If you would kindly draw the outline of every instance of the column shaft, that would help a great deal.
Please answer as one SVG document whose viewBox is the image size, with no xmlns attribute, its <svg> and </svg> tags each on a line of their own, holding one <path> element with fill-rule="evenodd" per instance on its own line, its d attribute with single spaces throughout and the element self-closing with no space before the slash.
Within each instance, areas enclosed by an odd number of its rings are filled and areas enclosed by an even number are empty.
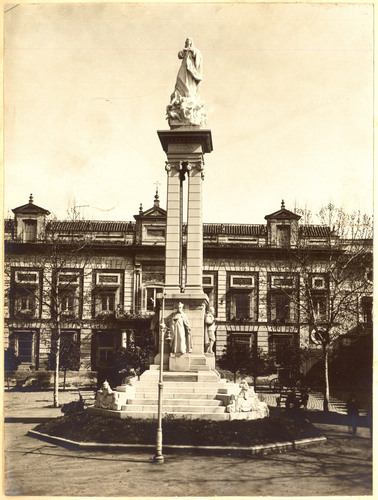
<svg viewBox="0 0 378 500">
<path fill-rule="evenodd" d="M 200 162 L 200 167 L 194 166 L 188 171 L 188 204 L 187 227 L 187 263 L 186 288 L 196 290 L 202 291 L 203 246 L 202 210 L 202 167 Z"/>
<path fill-rule="evenodd" d="M 181 243 L 180 239 L 181 231 L 181 211 L 180 178 L 180 173 L 178 169 L 174 168 L 170 168 L 167 172 L 167 213 L 166 236 L 165 271 L 165 285 L 167 290 L 180 291 L 180 267 Z"/>
</svg>

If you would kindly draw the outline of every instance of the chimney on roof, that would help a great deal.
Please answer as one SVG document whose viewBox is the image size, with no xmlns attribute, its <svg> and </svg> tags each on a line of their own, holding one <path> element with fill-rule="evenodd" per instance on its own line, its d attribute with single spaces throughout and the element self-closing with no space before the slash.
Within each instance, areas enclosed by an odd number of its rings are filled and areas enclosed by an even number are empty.
<svg viewBox="0 0 378 500">
<path fill-rule="evenodd" d="M 284 200 L 282 200 L 281 205 L 281 209 L 285 209 L 285 204 Z"/>
<path fill-rule="evenodd" d="M 29 201 L 30 204 L 33 204 L 33 196 L 34 195 L 30 194 Z"/>
</svg>

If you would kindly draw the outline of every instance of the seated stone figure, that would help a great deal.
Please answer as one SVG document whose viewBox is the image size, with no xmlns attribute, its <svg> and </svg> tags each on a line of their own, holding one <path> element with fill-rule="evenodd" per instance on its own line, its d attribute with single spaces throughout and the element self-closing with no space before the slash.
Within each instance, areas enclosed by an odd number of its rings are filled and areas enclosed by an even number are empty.
<svg viewBox="0 0 378 500">
<path fill-rule="evenodd" d="M 238 411 L 248 412 L 253 410 L 252 405 L 250 400 L 249 399 L 250 388 L 248 383 L 244 378 L 239 385 L 240 391 L 237 399 L 237 403 Z"/>
<path fill-rule="evenodd" d="M 236 399 L 235 395 L 231 395 L 230 398 L 229 404 L 226 407 L 226 413 L 235 413 L 237 410 L 236 403 Z"/>
<path fill-rule="evenodd" d="M 248 383 L 244 378 L 239 385 L 240 389 L 240 393 L 239 394 L 242 398 L 247 399 L 248 399 L 248 395 L 250 390 L 250 388 Z"/>
<path fill-rule="evenodd" d="M 101 389 L 97 391 L 96 400 L 94 404 L 95 407 L 97 407 L 109 409 L 113 409 L 114 401 L 114 395 L 116 394 L 111 388 L 107 380 L 105 380 L 103 384 Z"/>
<path fill-rule="evenodd" d="M 229 404 L 227 405 L 226 412 L 229 413 L 235 413 L 248 412 L 250 416 L 249 419 L 255 419 L 267 417 L 269 416 L 269 410 L 267 404 L 264 402 L 260 401 L 252 386 L 251 388 L 247 382 L 244 378 L 239 385 L 239 389 L 237 393 L 231 396 Z"/>
</svg>

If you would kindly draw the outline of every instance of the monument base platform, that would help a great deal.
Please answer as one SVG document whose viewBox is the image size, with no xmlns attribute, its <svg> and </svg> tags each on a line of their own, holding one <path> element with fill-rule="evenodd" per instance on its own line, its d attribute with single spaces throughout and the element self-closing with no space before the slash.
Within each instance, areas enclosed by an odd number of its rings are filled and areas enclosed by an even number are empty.
<svg viewBox="0 0 378 500">
<path fill-rule="evenodd" d="M 183 354 L 170 354 L 168 358 L 168 367 L 169 371 L 177 372 L 178 371 L 183 372 L 188 371 L 192 372 L 209 371 L 215 371 L 215 357 L 213 353 L 196 354 L 188 353 Z"/>
<path fill-rule="evenodd" d="M 215 420 L 224 420 L 245 419 L 250 420 L 267 417 L 269 413 L 266 403 L 259 401 L 257 396 L 251 388 L 247 399 L 244 392 L 241 397 L 240 386 L 222 379 L 216 371 L 205 371 L 179 372 L 168 371 L 163 373 L 163 390 L 162 407 L 163 415 L 172 415 L 178 418 Z M 126 418 L 130 417 L 146 419 L 155 419 L 158 415 L 158 391 L 159 371 L 158 366 L 152 365 L 149 370 L 143 373 L 139 380 L 130 385 L 117 387 L 117 389 L 104 397 L 99 391 L 96 401 L 95 406 L 87 409 L 90 414 L 118 418 Z"/>
</svg>

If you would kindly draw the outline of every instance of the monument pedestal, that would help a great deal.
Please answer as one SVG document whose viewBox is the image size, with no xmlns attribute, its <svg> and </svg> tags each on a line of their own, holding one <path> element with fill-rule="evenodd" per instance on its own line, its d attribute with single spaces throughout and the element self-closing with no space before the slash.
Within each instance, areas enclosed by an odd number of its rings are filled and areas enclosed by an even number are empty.
<svg viewBox="0 0 378 500">
<path fill-rule="evenodd" d="M 190 353 L 186 353 L 184 354 L 170 354 L 169 359 L 169 371 L 183 372 L 190 371 L 191 358 L 191 354 Z"/>
<path fill-rule="evenodd" d="M 164 319 L 166 322 L 170 315 L 176 311 L 178 303 L 181 302 L 184 306 L 184 311 L 188 318 L 190 324 L 192 340 L 192 348 L 191 352 L 181 353 L 171 353 L 170 343 L 165 340 L 164 347 L 164 355 L 163 366 L 165 371 L 178 371 L 182 372 L 189 371 L 207 371 L 215 369 L 215 357 L 213 353 L 204 353 L 204 312 L 208 302 L 208 296 L 200 290 L 193 290 L 180 293 L 167 291 L 165 300 Z M 159 365 L 160 359 L 160 352 L 155 356 L 154 363 Z"/>
</svg>

